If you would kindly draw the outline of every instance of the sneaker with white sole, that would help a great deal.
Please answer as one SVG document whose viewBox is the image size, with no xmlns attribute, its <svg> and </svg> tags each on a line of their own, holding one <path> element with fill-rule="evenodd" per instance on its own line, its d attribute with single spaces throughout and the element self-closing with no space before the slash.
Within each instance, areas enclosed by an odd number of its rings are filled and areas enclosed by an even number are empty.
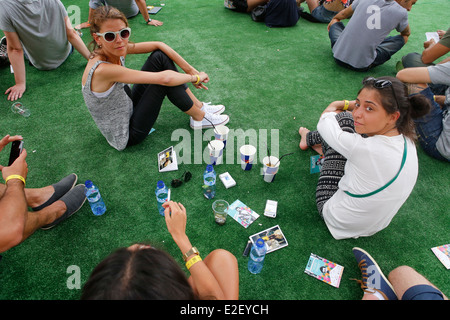
<svg viewBox="0 0 450 320">
<path fill-rule="evenodd" d="M 4 36 L 0 41 L 0 67 L 2 68 L 8 66 L 10 63 L 8 58 L 6 40 L 6 36 Z"/>
<path fill-rule="evenodd" d="M 212 105 L 211 102 L 205 103 L 204 101 L 201 110 L 212 114 L 220 114 L 224 112 L 225 110 L 225 106 L 223 105 Z"/>
<path fill-rule="evenodd" d="M 201 129 L 212 128 L 219 125 L 224 125 L 228 123 L 229 121 L 229 116 L 227 115 L 214 114 L 206 112 L 205 113 L 203 120 L 199 121 L 194 120 L 191 116 L 190 119 L 190 125 L 192 129 Z"/>
<path fill-rule="evenodd" d="M 360 284 L 362 289 L 366 292 L 372 294 L 378 293 L 386 300 L 397 300 L 397 296 L 395 291 L 392 285 L 384 275 L 377 263 L 369 253 L 362 249 L 355 246 L 352 250 L 357 261 L 362 274 L 362 280 L 350 279 L 355 280 Z"/>
<path fill-rule="evenodd" d="M 7 55 L 7 45 L 6 36 L 4 36 L 0 41 L 0 58 L 5 58 L 5 60 L 8 56 Z"/>
</svg>

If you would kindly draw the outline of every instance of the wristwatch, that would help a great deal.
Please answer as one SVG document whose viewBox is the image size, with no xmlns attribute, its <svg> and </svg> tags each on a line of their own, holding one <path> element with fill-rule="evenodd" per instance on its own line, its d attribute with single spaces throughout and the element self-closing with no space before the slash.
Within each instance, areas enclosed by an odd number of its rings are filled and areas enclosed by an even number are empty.
<svg viewBox="0 0 450 320">
<path fill-rule="evenodd" d="M 189 257 L 194 254 L 199 255 L 199 252 L 196 247 L 192 247 L 189 251 L 184 254 L 183 257 L 184 261 L 186 262 Z"/>
<path fill-rule="evenodd" d="M 148 23 L 152 21 L 152 19 L 150 17 L 147 22 Z"/>
</svg>

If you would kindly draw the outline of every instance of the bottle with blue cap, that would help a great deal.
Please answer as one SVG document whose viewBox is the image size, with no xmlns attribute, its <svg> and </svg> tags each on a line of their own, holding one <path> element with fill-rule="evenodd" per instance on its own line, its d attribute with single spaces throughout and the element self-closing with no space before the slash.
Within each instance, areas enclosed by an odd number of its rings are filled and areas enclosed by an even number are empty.
<svg viewBox="0 0 450 320">
<path fill-rule="evenodd" d="M 92 211 L 96 216 L 103 215 L 106 211 L 106 207 L 101 195 L 97 186 L 95 186 L 91 180 L 86 180 L 85 183 L 85 194 L 88 201 L 90 205 Z"/>
<path fill-rule="evenodd" d="M 248 269 L 252 274 L 256 274 L 260 273 L 263 267 L 263 265 L 265 257 L 267 251 L 266 247 L 265 242 L 263 239 L 259 238 L 254 244 L 250 252 L 250 256 L 248 262 Z"/>
<path fill-rule="evenodd" d="M 206 169 L 203 175 L 203 181 L 204 179 L 203 188 L 203 192 L 204 196 L 208 199 L 211 199 L 215 197 L 216 189 L 216 174 L 214 169 L 212 165 L 207 165 Z"/>
<path fill-rule="evenodd" d="M 164 216 L 164 209 L 162 205 L 162 204 L 166 202 L 168 198 L 168 189 L 162 180 L 160 180 L 157 182 L 157 186 L 155 192 L 157 203 L 158 211 L 160 215 Z"/>
</svg>

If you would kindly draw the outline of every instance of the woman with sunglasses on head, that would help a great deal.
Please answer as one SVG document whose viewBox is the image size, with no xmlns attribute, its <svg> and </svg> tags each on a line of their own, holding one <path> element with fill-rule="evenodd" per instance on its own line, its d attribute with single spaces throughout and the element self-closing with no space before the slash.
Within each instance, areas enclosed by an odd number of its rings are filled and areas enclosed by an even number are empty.
<svg viewBox="0 0 450 320">
<path fill-rule="evenodd" d="M 170 47 L 162 42 L 152 42 L 130 43 L 129 39 L 131 32 L 127 20 L 123 14 L 113 7 L 105 6 L 95 10 L 92 17 L 90 30 L 93 40 L 94 49 L 86 67 L 82 79 L 82 92 L 87 107 L 99 129 L 110 145 L 118 150 L 122 150 L 129 146 L 142 142 L 148 135 L 159 114 L 163 100 L 167 96 L 174 105 L 190 116 L 190 126 L 194 129 L 210 128 L 214 125 L 226 124 L 229 120 L 229 116 L 221 114 L 226 108 L 222 105 L 214 105 L 200 102 L 186 85 L 191 82 L 197 88 L 208 89 L 205 85 L 210 79 L 205 72 L 199 72 Z M 145 54 L 151 53 L 140 72 L 123 66 L 126 54 Z M 176 65 L 180 67 L 185 73 L 178 72 Z M 128 84 L 134 84 L 131 90 Z"/>
<path fill-rule="evenodd" d="M 336 101 L 331 103 L 322 114 L 317 126 L 317 131 L 310 131 L 302 126 L 299 130 L 301 137 L 300 147 L 303 151 L 310 147 L 324 155 L 321 171 L 316 190 L 316 202 L 319 213 L 335 239 L 356 238 L 363 236 L 370 236 L 387 227 L 394 216 L 409 196 L 415 184 L 418 173 L 418 162 L 415 144 L 414 119 L 426 114 L 430 107 L 429 101 L 422 95 L 408 96 L 407 87 L 395 78 L 390 77 L 372 78 L 365 78 L 355 101 Z"/>
<path fill-rule="evenodd" d="M 93 271 L 83 288 L 81 299 L 86 300 L 195 300 L 236 300 L 239 296 L 239 274 L 237 260 L 231 252 L 221 249 L 215 250 L 203 257 L 196 248 L 192 246 L 186 232 L 186 225 L 187 219 L 185 207 L 180 203 L 169 201 L 164 204 L 166 225 L 182 256 L 186 267 L 190 274 L 188 279 L 175 260 L 165 252 L 145 244 L 135 244 L 130 247 L 118 249 L 102 261 Z"/>
</svg>

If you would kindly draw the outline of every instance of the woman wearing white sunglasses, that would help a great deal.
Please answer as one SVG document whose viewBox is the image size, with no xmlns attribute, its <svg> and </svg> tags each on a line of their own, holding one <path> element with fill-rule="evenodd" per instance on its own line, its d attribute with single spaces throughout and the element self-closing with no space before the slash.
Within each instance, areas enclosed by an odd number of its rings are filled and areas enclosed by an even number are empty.
<svg viewBox="0 0 450 320">
<path fill-rule="evenodd" d="M 83 75 L 82 80 L 82 92 L 87 107 L 99 129 L 110 145 L 118 150 L 122 150 L 129 146 L 142 142 L 148 135 L 159 114 L 163 100 L 167 96 L 174 105 L 190 116 L 190 126 L 194 129 L 210 128 L 214 125 L 226 124 L 229 120 L 229 116 L 221 114 L 226 108 L 222 105 L 212 105 L 203 103 L 196 98 L 188 87 L 187 83 L 192 83 L 197 88 L 208 89 L 205 85 L 210 79 L 205 72 L 199 72 L 182 58 L 179 54 L 167 45 L 161 42 L 129 43 L 131 30 L 123 13 L 112 7 L 106 6 L 95 9 L 91 22 L 90 30 L 92 35 L 94 48 Z M 123 65 L 126 54 L 145 54 L 151 53 L 144 65 L 140 71 L 127 68 Z M 185 73 L 180 73 L 175 65 L 179 66 Z M 134 84 L 131 90 L 128 84 Z"/>
<path fill-rule="evenodd" d="M 320 215 L 335 239 L 356 238 L 363 236 L 370 236 L 387 227 L 392 219 L 409 196 L 416 182 L 418 174 L 418 162 L 415 144 L 415 132 L 413 119 L 426 115 L 430 107 L 429 101 L 422 95 L 408 96 L 406 86 L 394 77 L 373 78 L 365 78 L 355 101 L 334 101 L 324 111 L 317 125 L 317 131 L 311 131 L 301 126 L 299 132 L 301 136 L 300 148 L 305 151 L 309 146 L 323 155 L 323 162 L 316 190 L 316 203 Z"/>
</svg>

